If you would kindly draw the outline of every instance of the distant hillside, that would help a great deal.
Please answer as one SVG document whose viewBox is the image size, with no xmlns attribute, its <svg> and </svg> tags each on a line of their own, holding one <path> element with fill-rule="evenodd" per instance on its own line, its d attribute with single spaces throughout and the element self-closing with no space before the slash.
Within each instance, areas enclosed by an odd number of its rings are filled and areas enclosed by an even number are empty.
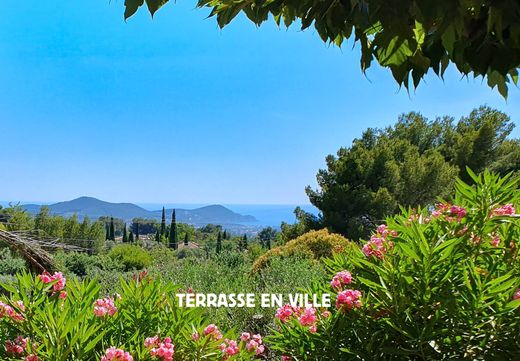
<svg viewBox="0 0 520 361">
<path fill-rule="evenodd" d="M 113 203 L 107 202 L 91 197 L 81 197 L 73 200 L 48 205 L 51 214 L 69 217 L 76 213 L 80 217 L 88 216 L 92 219 L 96 219 L 102 216 L 112 216 L 116 218 L 120 218 L 126 221 L 130 221 L 134 218 L 161 219 L 162 210 L 150 211 L 131 203 Z M 210 223 L 221 224 L 250 223 L 258 221 L 252 216 L 238 214 L 223 206 L 219 205 L 213 205 L 190 210 L 186 209 L 176 209 L 176 217 L 179 222 L 188 223 L 196 225 L 205 225 Z M 41 205 L 29 204 L 21 206 L 29 212 L 35 214 L 39 212 Z M 166 211 L 167 218 L 171 217 L 172 209 Z"/>
</svg>

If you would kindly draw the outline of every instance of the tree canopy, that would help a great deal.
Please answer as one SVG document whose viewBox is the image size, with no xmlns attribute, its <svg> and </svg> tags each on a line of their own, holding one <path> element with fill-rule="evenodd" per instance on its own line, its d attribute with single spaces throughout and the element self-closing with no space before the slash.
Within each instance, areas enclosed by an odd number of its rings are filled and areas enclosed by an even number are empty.
<svg viewBox="0 0 520 361">
<path fill-rule="evenodd" d="M 227 26 L 238 14 L 243 13 L 255 24 L 260 25 L 272 17 L 277 24 L 288 26 L 296 22 L 303 30 L 313 26 L 323 41 L 341 46 L 347 39 L 352 39 L 361 49 L 361 68 L 364 73 L 375 60 L 382 66 L 390 69 L 394 78 L 400 86 L 417 87 L 424 76 L 431 68 L 441 78 L 450 62 L 462 73 L 476 77 L 483 76 L 490 87 L 495 88 L 506 98 L 509 84 L 518 82 L 518 68 L 520 64 L 520 2 L 516 0 L 364 0 L 198 0 L 198 6 L 211 8 L 210 16 L 215 17 L 220 27 Z M 133 15 L 145 2 L 151 15 L 170 0 L 125 0 L 125 20 Z"/>
<path fill-rule="evenodd" d="M 514 125 L 506 114 L 488 107 L 479 107 L 457 122 L 451 117 L 438 118 L 432 121 L 415 112 L 402 115 L 394 126 L 383 129 L 367 129 L 359 139 L 355 139 L 351 147 L 339 149 L 337 156 L 329 155 L 326 160 L 327 168 L 319 171 L 317 177 L 319 189 L 307 187 L 306 191 L 312 204 L 321 211 L 321 219 L 302 221 L 305 217 L 301 214 L 298 218 L 310 228 L 326 227 L 354 239 L 365 236 L 377 222 L 382 222 L 385 217 L 397 212 L 400 206 L 409 207 L 426 206 L 435 202 L 438 197 L 444 197 L 451 193 L 455 179 L 459 177 L 467 182 L 472 182 L 465 168 L 469 167 L 478 173 L 487 168 L 501 174 L 520 171 L 520 143 L 518 139 L 508 139 Z"/>
</svg>

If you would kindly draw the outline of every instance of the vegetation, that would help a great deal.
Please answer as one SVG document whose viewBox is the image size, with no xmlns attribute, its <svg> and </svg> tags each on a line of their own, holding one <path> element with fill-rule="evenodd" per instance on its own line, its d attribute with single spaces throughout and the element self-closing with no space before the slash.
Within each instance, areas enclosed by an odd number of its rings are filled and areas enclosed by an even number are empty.
<svg viewBox="0 0 520 361">
<path fill-rule="evenodd" d="M 498 87 L 498 91 L 505 97 L 508 91 L 508 83 L 518 84 L 518 67 L 520 63 L 520 4 L 514 1 L 460 0 L 445 1 L 433 0 L 412 1 L 408 0 L 390 1 L 386 0 L 342 1 L 321 0 L 277 1 L 225 0 L 198 0 L 198 6 L 211 8 L 210 16 L 215 16 L 220 27 L 224 27 L 241 13 L 257 25 L 262 25 L 271 15 L 278 26 L 282 23 L 288 27 L 296 21 L 304 31 L 313 25 L 322 40 L 340 46 L 349 39 L 358 44 L 361 51 L 361 67 L 364 73 L 375 60 L 380 65 L 389 69 L 398 84 L 408 89 L 412 84 L 416 88 L 424 76 L 431 68 L 441 78 L 450 63 L 454 64 L 463 75 L 484 76 L 490 88 Z M 145 0 L 125 0 L 125 19 L 131 16 L 144 4 Z M 152 15 L 169 0 L 146 0 L 146 5 Z"/>
<path fill-rule="evenodd" d="M 314 286 L 310 293 L 333 292 L 335 305 L 324 312 L 310 310 L 305 312 L 314 315 L 311 326 L 278 312 L 279 328 L 270 339 L 271 346 L 298 360 L 354 360 L 358 359 L 383 360 L 417 359 L 421 360 L 456 359 L 513 360 L 520 352 L 518 333 L 520 329 L 520 264 L 518 239 L 520 224 L 515 210 L 520 200 L 516 179 L 508 177 L 501 178 L 488 172 L 478 177 L 470 172 L 474 187 L 458 180 L 453 203 L 441 202 L 433 209 L 409 209 L 387 220 L 387 225 L 381 225 L 368 241 L 336 255 L 326 263 L 331 272 L 331 285 Z"/>
<path fill-rule="evenodd" d="M 432 121 L 417 113 L 409 113 L 401 116 L 394 126 L 383 129 L 367 129 L 360 139 L 355 140 L 350 148 L 341 148 L 335 156 L 327 156 L 327 169 L 318 171 L 317 179 L 320 190 L 314 190 L 307 186 L 307 193 L 311 202 L 321 211 L 322 218 L 318 219 L 301 211 L 297 216 L 304 230 L 326 227 L 351 239 L 358 239 L 365 236 L 385 217 L 396 213 L 401 206 L 407 207 L 426 206 L 433 204 L 438 197 L 446 197 L 450 192 L 457 176 L 467 182 L 473 182 L 466 170 L 467 165 L 478 173 L 487 168 L 504 175 L 511 172 L 520 172 L 520 144 L 518 139 L 508 139 L 514 125 L 510 118 L 505 114 L 487 107 L 480 107 L 456 122 L 450 117 L 439 118 Z M 289 233 L 295 229 L 285 229 Z"/>
<path fill-rule="evenodd" d="M 273 258 L 290 258 L 295 255 L 317 260 L 326 257 L 331 257 L 334 252 L 340 252 L 350 247 L 350 242 L 340 235 L 330 233 L 325 229 L 317 231 L 311 231 L 293 240 L 282 246 L 272 249 L 257 259 L 253 265 L 252 272 L 255 273 L 267 268 Z"/>
</svg>

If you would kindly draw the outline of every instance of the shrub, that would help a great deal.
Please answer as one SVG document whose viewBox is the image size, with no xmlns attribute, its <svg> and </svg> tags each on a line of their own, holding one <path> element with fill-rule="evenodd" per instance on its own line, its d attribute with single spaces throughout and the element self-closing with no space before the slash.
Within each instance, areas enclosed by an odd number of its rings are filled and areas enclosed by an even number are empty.
<svg viewBox="0 0 520 361">
<path fill-rule="evenodd" d="M 123 244 L 114 246 L 108 254 L 110 258 L 121 263 L 124 267 L 124 271 L 140 270 L 149 266 L 153 263 L 153 259 L 147 251 L 140 247 L 135 245 Z"/>
<path fill-rule="evenodd" d="M 432 209 L 403 210 L 401 214 L 387 220 L 387 225 L 381 225 L 368 242 L 325 261 L 331 273 L 331 284 L 315 286 L 310 293 L 332 293 L 334 305 L 324 314 L 319 310 L 310 318 L 313 322 L 310 327 L 296 318 L 283 316 L 289 313 L 279 312 L 278 327 L 270 339 L 272 347 L 299 360 L 448 360 L 513 360 L 520 354 L 520 265 L 519 250 L 520 220 L 514 211 L 520 200 L 517 182 L 485 172 L 481 177 L 471 174 L 476 186 L 470 186 L 458 180 L 452 203 L 442 202 Z"/>
<path fill-rule="evenodd" d="M 75 253 L 60 253 L 56 255 L 55 260 L 59 263 L 63 265 L 68 271 L 73 273 L 78 276 L 82 277 L 92 272 L 93 267 L 102 268 L 101 260 L 96 256 L 90 256 L 84 253 Z"/>
<path fill-rule="evenodd" d="M 0 274 L 9 275 L 13 275 L 26 269 L 26 262 L 22 259 L 17 257 L 13 257 L 9 248 L 0 248 Z"/>
<path fill-rule="evenodd" d="M 334 252 L 340 252 L 351 247 L 351 243 L 345 238 L 340 235 L 332 233 L 325 229 L 308 232 L 285 244 L 285 245 L 274 248 L 258 258 L 253 265 L 252 270 L 253 273 L 259 272 L 267 267 L 273 257 L 288 257 L 294 255 L 306 256 L 313 259 L 320 259 L 324 257 L 331 257 Z"/>
</svg>

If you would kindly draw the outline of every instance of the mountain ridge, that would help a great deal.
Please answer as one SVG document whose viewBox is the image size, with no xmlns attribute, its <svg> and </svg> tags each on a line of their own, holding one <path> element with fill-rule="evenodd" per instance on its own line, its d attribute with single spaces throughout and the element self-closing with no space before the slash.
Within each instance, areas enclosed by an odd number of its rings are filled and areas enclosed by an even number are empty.
<svg viewBox="0 0 520 361">
<path fill-rule="evenodd" d="M 50 214 L 69 217 L 75 214 L 79 217 L 83 217 L 87 216 L 92 219 L 96 219 L 103 216 L 108 216 L 122 219 L 125 221 L 130 221 L 134 218 L 161 219 L 162 214 L 162 210 L 149 211 L 133 203 L 115 203 L 107 202 L 93 197 L 83 196 L 72 200 L 59 202 L 48 205 Z M 247 223 L 253 223 L 258 221 L 254 216 L 239 214 L 221 205 L 214 204 L 193 209 L 188 209 L 176 208 L 176 217 L 179 222 L 201 225 L 212 223 L 220 224 Z M 43 205 L 33 204 L 26 204 L 21 206 L 30 213 L 37 214 Z M 171 218 L 172 208 L 165 210 L 167 218 Z"/>
</svg>

